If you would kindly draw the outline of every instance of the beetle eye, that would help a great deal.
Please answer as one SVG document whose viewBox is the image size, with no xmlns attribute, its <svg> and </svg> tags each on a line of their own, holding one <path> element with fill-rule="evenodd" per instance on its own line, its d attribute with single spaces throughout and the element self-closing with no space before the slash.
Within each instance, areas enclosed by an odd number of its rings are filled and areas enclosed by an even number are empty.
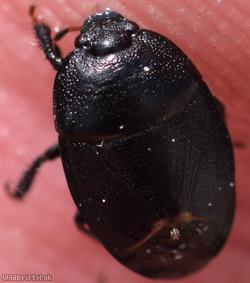
<svg viewBox="0 0 250 283">
<path fill-rule="evenodd" d="M 90 50 L 92 46 L 90 42 L 91 41 L 89 41 L 85 39 L 80 35 L 76 37 L 75 42 L 75 47 L 79 48 L 83 48 L 87 50 Z"/>
<path fill-rule="evenodd" d="M 135 23 L 134 22 L 130 22 L 126 25 L 125 30 L 125 31 L 129 33 L 130 34 L 134 34 L 139 30 L 139 26 Z"/>
</svg>

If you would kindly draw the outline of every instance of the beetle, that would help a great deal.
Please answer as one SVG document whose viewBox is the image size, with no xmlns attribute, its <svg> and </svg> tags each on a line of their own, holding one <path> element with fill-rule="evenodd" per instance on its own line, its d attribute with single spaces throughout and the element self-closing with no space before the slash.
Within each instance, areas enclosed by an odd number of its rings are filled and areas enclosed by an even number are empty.
<svg viewBox="0 0 250 283">
<path fill-rule="evenodd" d="M 230 137 L 224 121 L 223 106 L 212 94 L 199 72 L 187 56 L 169 39 L 153 31 L 142 29 L 134 22 L 109 9 L 89 16 L 80 27 L 70 27 L 60 31 L 52 39 L 50 27 L 35 16 L 35 5 L 30 10 L 36 36 L 46 57 L 57 72 L 54 85 L 53 98 L 53 106 L 55 127 L 58 134 L 58 144 L 52 146 L 34 160 L 15 188 L 7 184 L 6 188 L 14 197 L 21 198 L 28 192 L 39 167 L 46 161 L 61 158 L 68 185 L 77 209 L 75 220 L 79 228 L 97 238 L 118 261 L 133 271 L 150 278 L 176 278 L 190 274 L 200 269 L 221 250 L 229 234 L 235 210 L 234 161 Z M 73 51 L 63 58 L 56 42 L 71 31 L 79 31 Z"/>
</svg>

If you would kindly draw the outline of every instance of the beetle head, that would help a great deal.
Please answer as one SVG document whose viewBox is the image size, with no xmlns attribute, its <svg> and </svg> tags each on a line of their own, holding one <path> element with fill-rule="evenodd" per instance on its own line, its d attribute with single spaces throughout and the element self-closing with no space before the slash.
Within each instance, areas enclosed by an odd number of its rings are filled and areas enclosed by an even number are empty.
<svg viewBox="0 0 250 283">
<path fill-rule="evenodd" d="M 127 48 L 132 45 L 132 38 L 136 33 L 139 29 L 138 25 L 133 22 L 129 21 L 125 18 L 119 14 L 110 10 L 111 9 L 106 9 L 101 13 L 97 13 L 89 17 L 84 23 L 82 27 L 80 35 L 76 38 L 75 43 L 76 48 L 82 48 L 96 56 L 104 56 L 113 53 L 118 52 Z"/>
</svg>

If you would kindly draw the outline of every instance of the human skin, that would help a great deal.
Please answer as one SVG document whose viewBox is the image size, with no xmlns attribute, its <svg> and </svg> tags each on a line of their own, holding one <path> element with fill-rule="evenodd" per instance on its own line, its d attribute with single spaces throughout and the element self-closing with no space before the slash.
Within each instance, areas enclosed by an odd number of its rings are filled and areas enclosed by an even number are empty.
<svg viewBox="0 0 250 283">
<path fill-rule="evenodd" d="M 109 7 L 136 22 L 142 27 L 161 33 L 173 41 L 188 55 L 199 70 L 213 93 L 225 106 L 227 124 L 234 143 L 239 145 L 234 147 L 236 166 L 237 211 L 231 234 L 223 250 L 203 269 L 195 274 L 176 282 L 191 283 L 205 282 L 222 283 L 249 282 L 250 270 L 250 228 L 248 216 L 250 210 L 249 199 L 250 195 L 248 175 L 250 166 L 250 118 L 249 114 L 250 104 L 249 94 L 250 82 L 249 64 L 250 60 L 250 7 L 249 0 L 153 0 L 96 1 L 74 0 L 37 0 L 37 14 L 48 22 L 53 30 L 71 25 L 81 25 L 86 16 Z M 44 165 L 30 193 L 20 202 L 10 199 L 4 191 L 0 189 L 0 274 L 6 273 L 51 274 L 54 282 L 119 283 L 148 283 L 153 281 L 139 276 L 120 265 L 102 246 L 77 230 L 72 220 L 76 210 L 68 190 L 60 160 Z M 9 179 L 16 181 L 27 164 L 47 147 L 56 142 L 57 136 L 54 128 L 52 114 L 52 92 L 55 73 L 37 45 L 28 14 L 29 7 L 35 1 L 27 0 L 1 0 L 0 5 L 0 145 L 0 185 Z M 64 55 L 73 48 L 75 33 L 64 38 L 60 43 Z"/>
</svg>

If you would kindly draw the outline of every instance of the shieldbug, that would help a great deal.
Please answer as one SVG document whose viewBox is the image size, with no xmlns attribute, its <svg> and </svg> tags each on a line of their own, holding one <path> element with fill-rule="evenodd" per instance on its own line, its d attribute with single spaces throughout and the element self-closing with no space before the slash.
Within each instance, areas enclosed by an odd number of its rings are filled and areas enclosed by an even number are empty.
<svg viewBox="0 0 250 283">
<path fill-rule="evenodd" d="M 142 29 L 135 23 L 108 9 L 90 16 L 83 24 L 82 28 L 72 27 L 62 30 L 52 39 L 49 26 L 35 18 L 33 5 L 30 11 L 38 41 L 47 58 L 57 72 L 54 87 L 54 96 L 53 101 L 55 126 L 59 136 L 59 142 L 33 161 L 15 189 L 7 188 L 15 197 L 23 197 L 30 187 L 38 168 L 47 160 L 61 158 L 70 191 L 77 207 L 76 222 L 82 230 L 95 236 L 117 260 L 130 269 L 144 276 L 155 278 L 175 278 L 189 274 L 202 268 L 223 246 L 229 233 L 233 218 L 235 205 L 234 180 L 234 164 L 231 142 L 223 117 L 222 105 L 213 96 L 196 68 L 184 53 L 166 37 L 152 31 Z M 55 42 L 69 32 L 77 30 L 81 31 L 76 38 L 74 50 L 63 59 Z"/>
</svg>

